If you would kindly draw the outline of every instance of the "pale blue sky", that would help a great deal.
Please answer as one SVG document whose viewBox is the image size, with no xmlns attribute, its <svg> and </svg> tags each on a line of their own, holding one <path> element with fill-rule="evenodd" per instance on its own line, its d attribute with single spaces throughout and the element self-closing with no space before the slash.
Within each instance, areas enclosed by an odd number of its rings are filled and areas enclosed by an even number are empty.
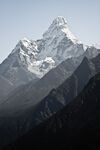
<svg viewBox="0 0 100 150">
<path fill-rule="evenodd" d="M 27 37 L 34 40 L 38 39 L 42 37 L 43 32 L 45 32 L 53 20 L 55 18 L 58 16 L 62 16 L 66 18 L 68 23 L 71 30 L 83 43 L 88 44 L 96 43 L 100 43 L 100 0 L 0 0 L 0 62 L 10 53 L 20 39 L 26 36 Z"/>
</svg>

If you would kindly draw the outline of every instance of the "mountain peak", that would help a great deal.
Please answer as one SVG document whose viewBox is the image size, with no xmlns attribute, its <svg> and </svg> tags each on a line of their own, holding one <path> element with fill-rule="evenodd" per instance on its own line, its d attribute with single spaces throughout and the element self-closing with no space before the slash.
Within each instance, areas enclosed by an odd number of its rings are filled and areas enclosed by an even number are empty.
<svg viewBox="0 0 100 150">
<path fill-rule="evenodd" d="M 28 53 L 32 52 L 31 53 L 37 52 L 35 53 L 39 52 L 38 51 L 36 42 L 28 39 L 28 38 L 25 37 L 23 38 L 18 42 L 16 46 L 13 50 L 12 53 L 14 53 L 19 52 L 17 51 L 21 52 L 22 51 Z M 19 50 L 20 50 L 21 51 L 19 51 Z"/>
<path fill-rule="evenodd" d="M 58 17 L 54 19 L 52 23 L 46 32 L 43 34 L 43 38 L 40 40 L 34 41 L 27 38 L 26 37 L 21 39 L 17 44 L 10 55 L 12 60 L 14 59 L 11 57 L 16 57 L 14 58 L 18 59 L 18 64 L 22 64 L 21 65 L 26 67 L 28 71 L 32 72 L 34 74 L 39 78 L 43 77 L 49 70 L 55 67 L 61 63 L 63 61 L 68 58 L 75 57 L 77 57 L 85 52 L 84 51 L 82 44 L 79 45 L 77 38 L 72 34 L 68 26 L 67 22 L 65 18 L 61 16 L 58 16 Z M 11 66 L 15 61 L 16 60 L 13 60 Z M 14 55 L 11 55 L 12 54 Z"/>
<path fill-rule="evenodd" d="M 65 18 L 61 16 L 58 16 L 58 17 L 54 19 L 52 24 L 59 26 L 63 25 L 67 25 L 67 22 Z"/>
<path fill-rule="evenodd" d="M 30 41 L 28 38 L 24 37 L 25 38 L 22 38 L 19 42 L 23 44 L 24 45 L 27 43 L 31 42 Z"/>
<path fill-rule="evenodd" d="M 58 17 L 54 19 L 52 23 L 48 29 L 43 35 L 43 38 L 46 39 L 54 39 L 56 37 L 62 38 L 60 37 L 64 38 L 62 37 L 67 37 L 67 39 L 70 39 L 74 44 L 79 43 L 81 42 L 74 36 L 70 30 L 66 20 L 64 17 L 60 16 L 58 16 Z"/>
</svg>

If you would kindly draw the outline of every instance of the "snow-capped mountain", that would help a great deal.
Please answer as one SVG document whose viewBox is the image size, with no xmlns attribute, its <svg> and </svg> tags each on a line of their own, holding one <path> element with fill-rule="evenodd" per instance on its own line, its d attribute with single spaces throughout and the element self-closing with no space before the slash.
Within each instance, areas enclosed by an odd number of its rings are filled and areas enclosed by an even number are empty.
<svg viewBox="0 0 100 150">
<path fill-rule="evenodd" d="M 48 29 L 43 35 L 43 38 L 41 44 L 40 42 L 40 46 L 39 48 L 40 50 L 42 45 L 42 49 L 39 55 L 44 59 L 47 56 L 52 57 L 52 60 L 53 58 L 56 64 L 60 62 L 66 58 L 67 58 L 77 55 L 79 56 L 81 51 L 81 53 L 83 52 L 83 48 L 81 44 L 77 39 L 71 32 L 69 29 L 68 24 L 67 26 L 67 22 L 63 17 L 59 17 L 57 18 L 56 18 Z M 77 45 L 80 45 L 80 51 L 78 50 Z M 73 50 L 73 54 L 72 52 Z"/>
<path fill-rule="evenodd" d="M 62 17 L 57 17 L 52 23 L 48 29 L 43 35 L 42 39 L 35 41 L 24 38 L 20 40 L 14 49 L 8 57 L 4 61 L 0 66 L 0 71 L 1 85 L 1 89 L 8 89 L 3 91 L 3 92 L 8 91 L 9 87 L 12 91 L 16 86 L 17 88 L 6 97 L 2 94 L 4 98 L 0 105 L 0 133 L 2 133 L 0 137 L 1 141 L 0 146 L 4 144 L 9 144 L 10 140 L 14 140 L 20 136 L 32 127 L 34 121 L 36 124 L 47 118 L 53 114 L 59 109 L 68 103 L 75 98 L 83 88 L 92 75 L 100 71 L 100 66 L 99 68 L 100 60 L 100 56 L 92 60 L 87 59 L 94 57 L 100 53 L 100 48 L 96 46 L 86 46 L 81 43 L 71 32 L 69 28 L 66 20 Z M 81 62 L 81 61 L 86 55 L 88 57 Z M 35 85 L 33 81 L 36 81 L 39 80 Z M 76 71 L 74 71 L 77 66 L 79 66 Z M 33 120 L 35 114 L 36 120 Z M 21 116 L 25 113 L 25 117 Z M 53 89 L 50 93 L 48 92 Z M 19 87 L 19 85 L 24 85 Z M 80 62 L 81 64 L 79 67 Z M 60 86 L 58 85 L 63 84 Z"/>
<path fill-rule="evenodd" d="M 39 40 L 35 41 L 24 38 L 18 42 L 18 43 L 12 52 L 8 57 L 0 66 L 0 74 L 4 76 L 13 83 L 16 84 L 17 82 L 18 86 L 20 84 L 26 83 L 34 79 L 37 80 L 37 79 L 42 77 L 50 70 L 60 64 L 60 63 L 68 58 L 75 57 L 77 57 L 83 54 L 86 48 L 71 32 L 68 26 L 67 22 L 64 18 L 60 16 L 55 19 L 54 20 L 48 29 L 43 35 L 43 38 Z"/>
<path fill-rule="evenodd" d="M 31 72 L 35 74 L 36 74 L 36 76 L 40 78 L 45 74 L 51 69 L 55 67 L 63 61 L 68 58 L 77 56 L 81 55 L 84 51 L 83 46 L 71 32 L 68 27 L 67 22 L 63 17 L 57 17 L 52 23 L 48 29 L 43 35 L 43 38 L 40 40 L 35 41 L 31 41 L 25 38 L 20 41 L 15 48 L 12 53 L 16 53 L 20 48 L 20 58 L 23 63 L 28 69 Z"/>
</svg>

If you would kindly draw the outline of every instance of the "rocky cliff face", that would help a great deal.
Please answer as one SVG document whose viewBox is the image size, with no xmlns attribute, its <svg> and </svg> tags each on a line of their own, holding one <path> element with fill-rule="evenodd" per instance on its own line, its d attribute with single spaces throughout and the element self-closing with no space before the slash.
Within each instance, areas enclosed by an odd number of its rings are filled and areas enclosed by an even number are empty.
<svg viewBox="0 0 100 150">
<path fill-rule="evenodd" d="M 36 149 L 51 149 L 53 148 L 61 150 L 67 150 L 65 149 L 72 150 L 78 150 L 88 148 L 89 150 L 94 149 L 99 149 L 100 143 L 99 141 L 100 137 L 100 86 L 100 74 L 97 74 L 97 75 L 93 77 L 85 87 L 83 91 L 69 104 L 60 111 L 47 120 L 46 121 L 35 128 L 34 128 L 24 136 L 16 141 L 16 142 L 10 145 L 5 149 L 10 150 L 15 150 L 35 148 Z"/>
</svg>

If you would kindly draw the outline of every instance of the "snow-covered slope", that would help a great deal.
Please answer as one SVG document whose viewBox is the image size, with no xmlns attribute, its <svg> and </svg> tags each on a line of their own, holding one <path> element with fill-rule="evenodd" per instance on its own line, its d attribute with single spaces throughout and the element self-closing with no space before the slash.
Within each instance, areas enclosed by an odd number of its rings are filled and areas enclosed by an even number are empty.
<svg viewBox="0 0 100 150">
<path fill-rule="evenodd" d="M 56 62 L 57 64 L 57 61 L 60 61 L 66 58 L 68 58 L 74 56 L 77 52 L 78 51 L 78 54 L 77 54 L 78 56 L 80 52 L 83 52 L 83 51 L 82 47 L 83 48 L 81 44 L 77 39 L 71 32 L 69 29 L 68 24 L 67 26 L 67 21 L 62 17 L 57 17 L 53 22 L 46 32 L 43 34 L 43 38 L 39 48 L 39 49 L 43 48 L 42 49 L 39 55 L 44 59 L 47 56 L 52 57 Z M 78 50 L 77 46 L 77 45 L 81 45 L 81 47 L 80 51 Z M 73 54 L 72 52 L 73 50 Z"/>
<path fill-rule="evenodd" d="M 20 80 L 27 80 L 27 82 L 33 79 L 41 78 L 42 77 L 50 70 L 60 64 L 60 63 L 68 58 L 75 57 L 77 57 L 83 54 L 86 48 L 71 32 L 68 26 L 67 21 L 62 17 L 60 16 L 55 19 L 54 20 L 48 29 L 43 35 L 43 38 L 39 40 L 35 41 L 24 38 L 18 42 L 18 43 L 12 52 L 9 56 L 0 66 L 0 74 L 4 75 L 4 76 L 12 82 L 13 81 L 17 79 L 15 78 L 19 79 L 17 81 L 18 83 Z M 27 76 L 23 79 L 21 78 L 23 78 L 21 74 L 22 74 L 25 76 Z M 26 81 L 22 81 L 23 84 Z"/>
<path fill-rule="evenodd" d="M 41 78 L 42 77 L 50 70 L 55 67 L 63 61 L 68 58 L 77 56 L 81 55 L 84 51 L 84 50 L 83 46 L 71 32 L 68 27 L 67 22 L 63 17 L 57 17 L 52 23 L 48 29 L 43 35 L 43 37 L 41 40 L 33 41 L 29 40 L 25 38 L 20 41 L 15 48 L 12 53 L 16 53 L 18 50 L 20 54 L 20 58 L 22 62 L 27 68 L 30 72 L 34 73 L 37 77 Z"/>
<path fill-rule="evenodd" d="M 27 48 L 25 44 L 24 46 L 25 39 L 22 40 L 18 42 L 20 43 L 17 44 L 15 48 L 12 52 L 3 62 L 0 66 L 0 75 L 4 76 L 7 79 L 14 84 L 15 87 L 20 85 L 25 84 L 31 81 L 32 80 L 36 80 L 37 78 L 37 76 L 29 71 L 28 68 L 30 62 L 31 64 L 31 60 L 33 60 L 33 53 L 32 55 L 33 50 L 34 50 L 32 46 L 28 45 L 31 46 Z M 27 44 L 30 44 L 28 40 Z"/>
<path fill-rule="evenodd" d="M 52 23 L 46 32 L 43 34 L 43 38 L 41 40 L 37 41 L 30 41 L 27 39 L 22 40 L 23 42 L 24 47 L 25 47 L 30 50 L 27 50 L 30 52 L 31 49 L 31 58 L 28 53 L 28 55 L 26 55 L 26 51 L 24 50 L 25 51 L 24 53 L 22 49 L 21 51 L 21 56 L 22 60 L 27 66 L 28 70 L 32 72 L 38 76 L 40 78 L 45 74 L 51 69 L 55 67 L 63 61 L 68 58 L 77 56 L 81 55 L 84 51 L 83 46 L 76 38 L 71 32 L 68 27 L 66 20 L 62 17 L 57 17 Z M 26 63 L 25 61 L 26 59 Z"/>
</svg>

